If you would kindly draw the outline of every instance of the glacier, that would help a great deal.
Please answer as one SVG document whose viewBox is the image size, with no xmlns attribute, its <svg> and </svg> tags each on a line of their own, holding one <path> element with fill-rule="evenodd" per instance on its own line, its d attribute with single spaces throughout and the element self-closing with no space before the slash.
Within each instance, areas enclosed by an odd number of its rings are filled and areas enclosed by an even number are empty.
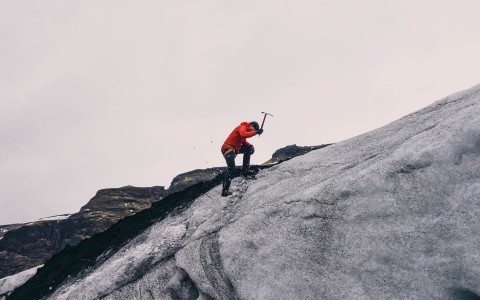
<svg viewBox="0 0 480 300">
<path fill-rule="evenodd" d="M 233 195 L 225 198 L 220 196 L 221 187 L 217 186 L 199 197 L 188 208 L 172 213 L 132 239 L 117 251 L 104 253 L 95 266 L 69 278 L 51 292 L 48 299 L 406 299 L 475 299 L 480 293 L 480 85 L 439 100 L 427 107 L 378 129 L 309 153 L 261 171 L 255 180 L 234 179 L 232 183 Z"/>
</svg>

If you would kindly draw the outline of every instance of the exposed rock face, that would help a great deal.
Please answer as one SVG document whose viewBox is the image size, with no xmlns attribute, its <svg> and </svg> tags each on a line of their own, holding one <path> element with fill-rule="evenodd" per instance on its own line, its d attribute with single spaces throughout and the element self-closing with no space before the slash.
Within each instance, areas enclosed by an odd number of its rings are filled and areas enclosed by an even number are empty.
<svg viewBox="0 0 480 300">
<path fill-rule="evenodd" d="M 273 154 L 271 159 L 264 163 L 263 165 L 273 164 L 290 159 L 297 156 L 303 155 L 311 151 L 323 148 L 332 144 L 327 144 L 316 146 L 298 146 L 295 144 L 293 144 L 277 150 Z"/>
<path fill-rule="evenodd" d="M 122 188 L 101 190 L 77 213 L 65 219 L 42 220 L 33 223 L 10 225 L 0 227 L 1 236 L 0 243 L 0 278 L 5 277 L 42 264 L 54 254 L 60 251 L 67 245 L 73 246 L 85 239 L 105 230 L 120 219 L 150 207 L 152 203 L 165 197 L 167 193 L 163 187 L 157 187 L 141 188 L 128 186 Z"/>
<path fill-rule="evenodd" d="M 25 224 L 11 224 L 7 225 L 0 225 L 0 240 L 1 240 L 6 232 L 16 229 L 24 225 Z"/>
<path fill-rule="evenodd" d="M 218 168 L 199 169 L 178 175 L 173 179 L 171 184 L 168 189 L 168 193 L 171 194 L 182 191 L 191 186 L 198 183 L 207 181 L 211 180 L 223 172 L 225 168 L 216 167 Z"/>
</svg>

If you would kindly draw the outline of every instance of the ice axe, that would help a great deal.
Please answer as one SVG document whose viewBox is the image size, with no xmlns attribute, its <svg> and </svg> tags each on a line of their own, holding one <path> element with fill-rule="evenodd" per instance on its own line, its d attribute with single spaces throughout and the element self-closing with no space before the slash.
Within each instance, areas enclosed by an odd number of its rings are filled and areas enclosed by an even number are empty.
<svg viewBox="0 0 480 300">
<path fill-rule="evenodd" d="M 273 117 L 273 115 L 269 113 L 265 112 L 262 112 L 260 113 L 264 114 L 264 116 L 260 129 L 264 129 L 263 128 L 267 115 L 269 115 Z"/>
</svg>

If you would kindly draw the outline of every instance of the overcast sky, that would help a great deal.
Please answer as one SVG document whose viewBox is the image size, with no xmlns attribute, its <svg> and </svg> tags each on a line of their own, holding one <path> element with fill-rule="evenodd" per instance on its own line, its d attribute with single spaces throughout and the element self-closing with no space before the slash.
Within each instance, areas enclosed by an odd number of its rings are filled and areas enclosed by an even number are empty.
<svg viewBox="0 0 480 300">
<path fill-rule="evenodd" d="M 480 83 L 480 27 L 478 21 L 480 1 L 406 0 L 322 1 L 318 0 L 218 1 L 145 0 L 141 1 L 74 1 L 0 0 L 0 224 L 30 221 L 57 214 L 77 212 L 100 189 L 129 185 L 140 186 L 169 185 L 175 175 L 191 170 L 225 165 L 219 148 L 232 129 L 242 121 L 262 120 L 261 111 L 271 112 L 275 117 L 266 121 L 264 135 L 250 139 L 256 148 L 252 163 L 264 163 L 276 149 L 293 144 L 304 146 L 341 141 L 384 125 L 450 94 Z"/>
</svg>

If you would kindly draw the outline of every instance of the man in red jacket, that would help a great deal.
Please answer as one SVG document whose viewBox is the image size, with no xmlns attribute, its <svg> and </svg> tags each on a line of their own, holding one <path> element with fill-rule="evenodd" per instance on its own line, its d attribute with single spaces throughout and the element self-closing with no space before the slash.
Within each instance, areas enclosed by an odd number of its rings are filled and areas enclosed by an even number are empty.
<svg viewBox="0 0 480 300">
<path fill-rule="evenodd" d="M 238 153 L 243 153 L 243 157 L 242 176 L 248 178 L 254 174 L 249 169 L 250 161 L 250 157 L 254 152 L 254 146 L 248 142 L 246 139 L 262 133 L 264 129 L 260 129 L 258 122 L 252 121 L 254 122 L 243 122 L 233 130 L 224 143 L 221 148 L 221 151 L 227 163 L 227 172 L 224 177 L 222 193 L 221 196 L 227 196 L 232 194 L 229 190 L 230 185 L 235 173 L 235 158 Z"/>
</svg>

